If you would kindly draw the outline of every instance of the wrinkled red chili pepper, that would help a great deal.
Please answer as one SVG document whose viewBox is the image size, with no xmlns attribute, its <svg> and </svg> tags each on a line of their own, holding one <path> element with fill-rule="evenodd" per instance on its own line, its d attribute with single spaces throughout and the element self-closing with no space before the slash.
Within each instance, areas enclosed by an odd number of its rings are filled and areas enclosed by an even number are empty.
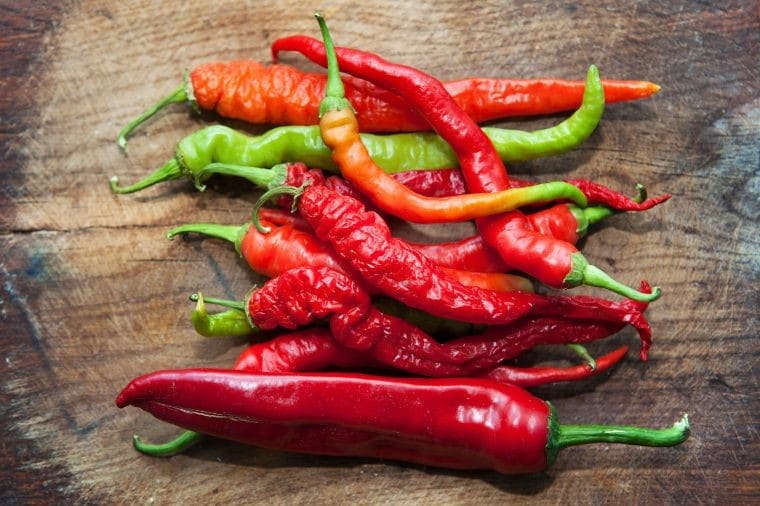
<svg viewBox="0 0 760 506">
<path fill-rule="evenodd" d="M 506 324 L 528 315 L 563 316 L 569 319 L 583 319 L 632 324 L 638 331 L 643 341 L 642 358 L 646 357 L 646 347 L 651 338 L 651 331 L 643 313 L 625 305 L 588 296 L 545 297 L 535 294 L 518 292 L 502 293 L 465 286 L 447 277 L 436 264 L 407 244 L 392 237 L 388 226 L 377 213 L 365 211 L 361 203 L 318 185 L 299 189 L 283 187 L 265 193 L 259 201 L 257 207 L 273 195 L 287 191 L 298 194 L 298 208 L 318 237 L 330 245 L 335 253 L 354 269 L 369 286 L 410 306 L 440 317 L 480 324 Z"/>
<path fill-rule="evenodd" d="M 252 225 L 235 226 L 202 223 L 179 226 L 171 230 L 167 235 L 170 240 L 177 235 L 187 233 L 199 233 L 231 242 L 254 272 L 270 277 L 275 277 L 290 269 L 305 266 L 324 266 L 345 273 L 353 277 L 359 282 L 359 277 L 353 274 L 352 268 L 344 261 L 334 255 L 326 245 L 311 234 L 288 225 L 273 227 L 270 233 L 262 234 Z M 499 291 L 533 291 L 532 283 L 523 277 L 496 271 L 478 272 L 471 269 L 457 269 L 441 266 L 443 274 L 457 280 L 467 286 L 474 286 Z"/>
<path fill-rule="evenodd" d="M 125 387 L 115 400 L 118 407 L 136 406 L 160 419 L 192 431 L 266 448 L 315 454 L 373 457 L 458 469 L 492 469 L 502 473 L 527 473 L 541 471 L 553 462 L 559 450 L 568 446 L 598 442 L 661 446 L 678 445 L 688 437 L 689 428 L 687 416 L 670 428 L 658 429 L 631 427 L 560 425 L 550 405 L 516 386 L 481 378 L 429 379 L 389 378 L 343 373 L 259 374 L 240 371 L 191 369 L 156 372 L 136 378 Z"/>
<path fill-rule="evenodd" d="M 401 287 L 394 279 L 391 284 L 395 289 L 394 297 L 406 303 L 403 296 L 409 294 L 414 298 L 426 301 L 420 309 L 436 316 L 474 323 L 502 325 L 513 324 L 519 343 L 509 345 L 508 349 L 523 351 L 538 344 L 534 339 L 545 339 L 541 343 L 585 342 L 612 334 L 629 322 L 638 329 L 642 343 L 640 355 L 645 360 L 651 343 L 651 332 L 642 313 L 644 305 L 630 301 L 616 303 L 585 297 L 547 297 L 521 292 L 501 293 L 435 279 L 435 269 L 410 275 L 408 265 L 405 280 L 410 286 Z M 309 325 L 327 317 L 334 336 L 343 346 L 364 350 L 403 339 L 412 339 L 414 350 L 423 347 L 418 343 L 426 340 L 425 348 L 434 349 L 434 341 L 411 324 L 384 314 L 371 305 L 369 294 L 360 285 L 344 274 L 327 268 L 305 268 L 290 270 L 270 280 L 252 294 L 244 306 L 252 324 L 262 329 L 284 328 L 293 329 Z M 379 258 L 374 261 L 374 270 L 386 272 L 379 277 L 392 278 L 393 274 L 385 269 L 389 266 Z M 503 338 L 504 329 L 496 327 L 486 331 L 487 339 Z M 396 249 L 390 248 L 385 256 L 395 257 Z M 433 361 L 442 361 L 440 356 L 432 356 Z M 422 282 L 427 291 L 419 291 Z M 642 290 L 649 290 L 648 285 L 642 284 Z M 433 279 L 421 279 L 424 274 Z M 472 300 L 481 297 L 477 305 Z"/>
<path fill-rule="evenodd" d="M 350 48 L 336 48 L 337 57 L 341 70 L 398 94 L 426 119 L 437 133 L 449 143 L 459 159 L 470 192 L 491 192 L 500 191 L 510 187 L 505 167 L 489 140 L 468 116 L 464 114 L 438 80 L 413 68 L 391 63 L 371 53 Z M 587 284 L 609 289 L 630 298 L 650 301 L 660 297 L 661 291 L 657 286 L 651 294 L 642 294 L 616 281 L 607 274 L 589 263 L 572 244 L 543 236 L 530 229 L 523 213 L 516 210 L 501 215 L 478 219 L 478 227 L 486 242 L 496 249 L 505 261 L 553 287 L 568 287 Z M 300 52 L 316 63 L 325 66 L 329 61 L 323 44 L 316 40 L 304 37 L 290 49 Z M 323 21 L 318 18 L 328 49 L 332 44 Z"/>
</svg>

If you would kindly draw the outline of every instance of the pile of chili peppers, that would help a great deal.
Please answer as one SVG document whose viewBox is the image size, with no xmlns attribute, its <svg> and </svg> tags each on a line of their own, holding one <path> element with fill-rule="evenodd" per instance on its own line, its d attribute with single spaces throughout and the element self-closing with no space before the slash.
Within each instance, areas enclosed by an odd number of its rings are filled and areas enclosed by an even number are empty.
<svg viewBox="0 0 760 506">
<path fill-rule="evenodd" d="M 131 193 L 163 181 L 187 177 L 201 190 L 214 174 L 241 177 L 264 190 L 246 223 L 231 225 L 200 223 L 177 226 L 167 236 L 196 233 L 228 241 L 255 272 L 270 279 L 239 302 L 194 295 L 193 327 L 204 336 L 259 336 L 241 354 L 231 369 L 162 370 L 133 379 L 116 398 L 118 407 L 134 405 L 187 431 L 165 444 L 147 444 L 135 436 L 136 449 L 153 456 L 173 455 L 208 435 L 284 451 L 371 457 L 458 469 L 489 469 L 504 473 L 538 472 L 550 465 L 562 447 L 598 442 L 656 446 L 680 445 L 689 435 L 688 417 L 667 428 L 560 424 L 552 406 L 523 389 L 563 381 L 578 381 L 609 370 L 627 355 L 626 345 L 594 360 L 583 344 L 609 337 L 629 325 L 640 335 L 640 358 L 646 359 L 653 333 L 643 312 L 662 292 L 643 281 L 637 289 L 623 284 L 589 263 L 575 245 L 591 225 L 617 212 L 648 210 L 670 196 L 648 198 L 642 186 L 633 199 L 594 182 L 580 179 L 537 183 L 510 177 L 503 162 L 558 154 L 576 147 L 596 129 L 606 103 L 644 98 L 660 89 L 647 81 L 601 81 L 595 66 L 589 69 L 586 81 L 470 79 L 445 84 L 416 69 L 392 63 L 364 50 L 334 47 L 324 19 L 317 14 L 323 41 L 300 35 L 275 40 L 271 52 L 295 51 L 327 69 L 327 74 L 308 74 L 283 65 L 265 66 L 248 61 L 202 65 L 188 74 L 185 84 L 124 128 L 117 142 L 125 149 L 127 135 L 168 103 L 187 102 L 225 117 L 281 126 L 254 138 L 220 125 L 203 129 L 178 143 L 173 159 L 143 180 L 125 187 L 111 180 L 114 193 Z M 477 234 L 439 245 L 413 243 L 393 236 L 387 217 L 419 223 L 476 222 Z M 567 345 L 585 361 L 572 367 L 517 367 L 507 362 L 538 345 Z M 553 113 L 577 108 L 570 118 L 546 130 L 526 132 L 477 127 L 477 123 L 511 116 Z M 576 294 L 544 295 L 534 292 L 534 282 L 559 289 L 585 284 L 605 288 L 624 297 L 622 301 Z M 209 315 L 206 304 L 222 305 L 226 310 Z"/>
</svg>

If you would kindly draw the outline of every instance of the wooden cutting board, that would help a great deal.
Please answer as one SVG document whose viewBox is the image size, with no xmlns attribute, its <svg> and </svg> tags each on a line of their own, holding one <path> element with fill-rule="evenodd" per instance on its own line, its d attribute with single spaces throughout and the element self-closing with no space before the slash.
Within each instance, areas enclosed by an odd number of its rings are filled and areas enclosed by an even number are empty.
<svg viewBox="0 0 760 506">
<path fill-rule="evenodd" d="M 758 466 L 758 196 L 760 104 L 757 84 L 760 13 L 756 2 L 477 2 L 309 2 L 279 1 L 166 4 L 146 1 L 2 3 L 0 129 L 1 208 L 0 373 L 0 501 L 4 503 L 109 503 L 142 504 L 263 502 L 274 503 L 564 503 L 714 503 L 758 501 Z M 198 290 L 231 298 L 242 296 L 256 280 L 228 246 L 212 240 L 165 241 L 166 230 L 180 223 L 203 221 L 236 224 L 246 219 L 257 194 L 239 185 L 221 183 L 201 194 L 184 181 L 168 183 L 133 196 L 113 196 L 106 183 L 112 174 L 133 181 L 172 157 L 175 142 L 202 126 L 223 120 L 211 114 L 197 117 L 181 106 L 171 107 L 135 134 L 126 158 L 113 142 L 121 126 L 179 83 L 184 70 L 204 62 L 240 58 L 269 61 L 268 45 L 278 37 L 295 33 L 318 35 L 311 13 L 316 7 L 325 12 L 338 44 L 365 48 L 447 79 L 477 75 L 582 78 L 588 65 L 595 62 L 605 77 L 655 80 L 663 92 L 644 102 L 610 106 L 594 137 L 572 154 L 510 166 L 511 172 L 539 180 L 572 177 L 591 178 L 627 192 L 639 181 L 654 193 L 671 192 L 672 201 L 644 214 L 613 216 L 582 243 L 586 257 L 631 285 L 645 278 L 663 287 L 664 296 L 648 310 L 656 338 L 649 362 L 638 362 L 635 352 L 611 374 L 583 383 L 540 389 L 537 393 L 553 402 L 565 422 L 668 425 L 688 411 L 694 432 L 688 442 L 675 449 L 658 449 L 597 445 L 566 450 L 548 473 L 509 478 L 488 472 L 457 472 L 359 459 L 339 459 L 283 454 L 213 440 L 169 460 L 141 456 L 129 446 L 132 433 L 160 442 L 178 431 L 135 409 L 117 410 L 114 396 L 133 377 L 156 369 L 201 366 L 228 367 L 245 342 L 241 339 L 205 340 L 191 330 L 187 295 Z M 464 233 L 466 228 L 405 227 L 398 234 L 423 240 L 438 240 Z M 558 122 L 563 116 L 502 123 L 531 130 Z M 637 346 L 631 331 L 591 348 L 605 351 L 622 342 Z M 312 70 L 301 57 L 287 56 L 285 62 Z"/>
</svg>

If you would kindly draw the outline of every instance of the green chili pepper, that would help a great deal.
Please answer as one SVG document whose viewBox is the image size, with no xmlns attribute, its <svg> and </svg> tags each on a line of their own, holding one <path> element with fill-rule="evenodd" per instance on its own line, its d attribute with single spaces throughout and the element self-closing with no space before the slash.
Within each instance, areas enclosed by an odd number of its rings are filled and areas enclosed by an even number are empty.
<svg viewBox="0 0 760 506">
<path fill-rule="evenodd" d="M 330 151 L 322 142 L 318 126 L 291 126 L 275 128 L 259 136 L 250 136 L 221 125 L 214 125 L 195 132 L 178 143 L 174 158 L 142 180 L 130 186 L 119 186 L 117 176 L 111 179 L 111 189 L 117 193 L 132 193 L 161 182 L 188 177 L 200 187 L 205 179 L 216 173 L 246 177 L 247 168 L 268 168 L 286 162 L 302 162 L 309 166 L 336 171 Z M 576 147 L 593 132 L 601 118 L 604 107 L 604 95 L 598 74 L 590 73 L 587 82 L 587 88 L 595 92 L 585 94 L 581 107 L 570 117 L 553 127 L 531 132 L 487 127 L 483 129 L 494 145 L 500 157 L 506 162 L 518 162 L 566 152 Z M 362 134 L 362 140 L 374 161 L 388 173 L 395 173 L 418 169 L 437 169 L 457 167 L 457 159 L 451 147 L 437 135 L 429 132 L 385 135 Z"/>
</svg>

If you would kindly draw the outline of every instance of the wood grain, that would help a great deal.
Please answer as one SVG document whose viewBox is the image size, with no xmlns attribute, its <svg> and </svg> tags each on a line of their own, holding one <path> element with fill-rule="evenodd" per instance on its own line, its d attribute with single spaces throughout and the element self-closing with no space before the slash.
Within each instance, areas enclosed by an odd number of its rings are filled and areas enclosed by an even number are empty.
<svg viewBox="0 0 760 506">
<path fill-rule="evenodd" d="M 0 42 L 0 169 L 4 183 L 0 191 L 2 360 L 0 382 L 0 503 L 250 503 L 380 503 L 457 504 L 504 501 L 515 503 L 756 503 L 760 494 L 758 427 L 758 255 L 760 108 L 758 77 L 760 13 L 756 2 L 455 2 L 401 1 L 308 3 L 288 1 L 190 3 L 181 7 L 144 1 L 1 3 Z M 184 182 L 169 183 L 134 196 L 115 197 L 106 188 L 111 174 L 133 181 L 169 158 L 177 140 L 218 117 L 194 117 L 181 107 L 169 108 L 132 138 L 128 158 L 113 143 L 122 124 L 179 83 L 183 69 L 211 60 L 249 58 L 267 61 L 270 41 L 291 33 L 317 34 L 310 13 L 317 6 L 328 16 L 336 42 L 369 49 L 447 80 L 469 75 L 582 77 L 588 64 L 596 62 L 605 77 L 650 79 L 662 85 L 664 91 L 647 102 L 610 106 L 595 136 L 572 154 L 511 166 L 512 172 L 544 180 L 556 177 L 589 177 L 623 190 L 644 182 L 653 193 L 670 192 L 674 199 L 649 213 L 613 217 L 583 242 L 584 252 L 597 264 L 632 285 L 643 277 L 664 287 L 665 295 L 649 311 L 656 339 L 649 363 L 629 359 L 611 374 L 584 384 L 540 389 L 537 393 L 553 401 L 564 421 L 665 425 L 689 411 L 694 432 L 686 445 L 666 450 L 598 445 L 567 450 L 546 474 L 516 478 L 487 473 L 454 472 L 356 459 L 334 459 L 277 453 L 212 440 L 172 459 L 151 459 L 133 452 L 128 441 L 135 432 L 158 442 L 177 431 L 136 410 L 117 410 L 112 403 L 117 392 L 133 376 L 163 367 L 229 366 L 243 340 L 204 340 L 192 332 L 186 295 L 197 290 L 237 298 L 257 280 L 227 246 L 208 240 L 164 241 L 168 228 L 188 221 L 242 222 L 255 196 L 230 184 L 200 195 Z M 409 227 L 398 232 L 408 237 L 444 237 L 455 232 L 436 227 Z M 503 123 L 531 130 L 558 121 L 555 117 Z M 635 342 L 631 332 L 622 332 L 614 342 Z M 290 55 L 284 61 L 305 68 L 314 68 Z"/>
</svg>

